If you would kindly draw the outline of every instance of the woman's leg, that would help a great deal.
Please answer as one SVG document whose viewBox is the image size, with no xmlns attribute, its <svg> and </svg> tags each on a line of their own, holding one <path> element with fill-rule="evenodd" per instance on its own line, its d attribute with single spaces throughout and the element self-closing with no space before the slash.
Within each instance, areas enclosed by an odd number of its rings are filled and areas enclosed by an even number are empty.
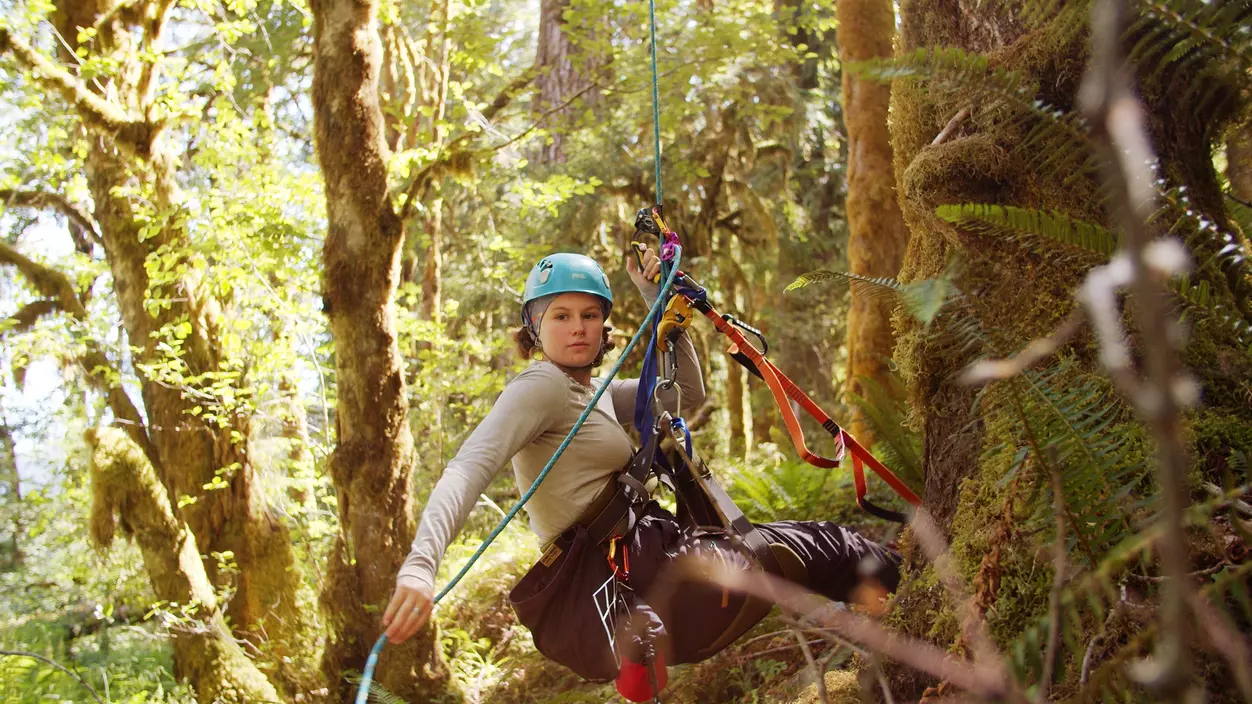
<svg viewBox="0 0 1252 704">
<path fill-rule="evenodd" d="M 899 554 L 862 536 L 857 532 L 828 521 L 781 521 L 756 525 L 768 543 L 782 543 L 792 549 L 806 565 L 808 573 L 808 588 L 835 601 L 847 602 L 857 584 L 868 579 L 875 580 L 890 592 L 894 592 L 899 582 Z"/>
</svg>

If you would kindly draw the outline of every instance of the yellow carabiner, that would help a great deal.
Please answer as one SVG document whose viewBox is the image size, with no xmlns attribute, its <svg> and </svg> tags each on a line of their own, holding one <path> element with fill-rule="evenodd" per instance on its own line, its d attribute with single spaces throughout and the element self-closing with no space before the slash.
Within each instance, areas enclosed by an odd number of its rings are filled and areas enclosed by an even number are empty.
<svg viewBox="0 0 1252 704">
<path fill-rule="evenodd" d="M 663 351 L 667 349 L 669 344 L 679 332 L 686 330 L 690 326 L 693 316 L 693 310 L 689 300 L 683 295 L 674 295 L 668 303 L 658 327 L 656 342 L 658 349 Z"/>
</svg>

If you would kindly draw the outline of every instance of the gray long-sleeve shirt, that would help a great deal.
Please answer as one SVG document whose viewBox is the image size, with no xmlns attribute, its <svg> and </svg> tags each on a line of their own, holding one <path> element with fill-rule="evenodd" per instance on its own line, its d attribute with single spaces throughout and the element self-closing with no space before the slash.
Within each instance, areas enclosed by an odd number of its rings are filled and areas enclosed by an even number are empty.
<svg viewBox="0 0 1252 704">
<path fill-rule="evenodd" d="M 603 382 L 596 377 L 588 387 L 578 383 L 549 361 L 534 362 L 508 383 L 485 419 L 477 426 L 448 465 L 429 498 L 409 554 L 399 572 L 398 585 L 433 587 L 436 571 L 449 544 L 459 532 L 477 500 L 510 457 L 520 494 L 533 483 Z M 582 514 L 611 476 L 627 464 L 634 449 L 623 425 L 632 421 L 638 379 L 613 380 L 599 402 L 526 506 L 532 530 L 543 544 L 555 538 Z M 677 376 L 683 410 L 694 410 L 703 404 L 705 393 L 700 369 L 693 345 L 684 332 L 675 344 L 678 364 Z M 670 396 L 661 393 L 669 411 L 675 412 Z"/>
</svg>

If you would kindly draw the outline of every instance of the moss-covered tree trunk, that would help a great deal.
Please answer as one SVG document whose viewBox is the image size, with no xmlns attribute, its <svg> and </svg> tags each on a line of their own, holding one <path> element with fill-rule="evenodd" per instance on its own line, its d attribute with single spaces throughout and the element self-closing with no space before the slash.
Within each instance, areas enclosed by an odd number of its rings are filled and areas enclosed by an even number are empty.
<svg viewBox="0 0 1252 704">
<path fill-rule="evenodd" d="M 89 431 L 86 438 L 91 446 L 92 539 L 100 548 L 109 546 L 119 523 L 123 532 L 136 540 L 154 591 L 160 600 L 175 651 L 176 676 L 191 683 L 200 701 L 239 704 L 278 700 L 278 693 L 232 636 L 202 562 L 194 535 L 174 514 L 164 486 L 144 452 L 124 432 L 114 427 Z"/>
<path fill-rule="evenodd" d="M 847 177 L 848 260 L 851 273 L 869 277 L 894 277 L 899 271 L 909 234 L 897 202 L 887 121 L 890 87 L 857 75 L 854 70 L 843 70 L 843 116 L 849 143 Z M 891 303 L 854 287 L 847 319 L 848 392 L 865 399 L 864 379 L 888 388 L 889 366 L 894 340 L 891 324 Z M 841 60 L 846 63 L 891 57 L 895 26 L 892 0 L 839 0 L 836 10 L 838 18 L 837 39 Z M 865 443 L 873 442 L 859 411 L 854 410 L 850 431 Z"/>
<path fill-rule="evenodd" d="M 387 162 L 390 157 L 378 92 L 381 58 L 376 1 L 320 0 L 313 3 L 315 53 L 313 89 L 315 137 L 326 190 L 328 231 L 323 253 L 323 302 L 335 343 L 338 402 L 335 418 L 337 443 L 330 459 L 330 472 L 337 492 L 342 530 L 333 548 L 322 595 L 331 632 L 324 663 L 327 675 L 346 688 L 342 673 L 348 669 L 360 670 L 375 639 L 380 635 L 379 617 L 394 588 L 396 575 L 414 531 L 409 487 L 415 460 L 402 362 L 397 343 L 395 294 L 399 279 L 404 227 L 389 198 Z M 434 628 L 428 628 L 406 643 L 385 648 L 377 677 L 387 689 L 413 703 L 443 698 L 450 677 L 438 653 Z"/>
<path fill-rule="evenodd" d="M 914 60 L 939 78 L 898 79 L 893 86 L 891 132 L 898 192 L 911 237 L 899 279 L 908 283 L 951 275 L 962 296 L 932 328 L 901 316 L 896 351 L 924 441 L 925 505 L 949 536 L 958 567 L 975 593 L 971 609 L 986 617 L 992 634 L 1004 648 L 1048 615 L 1052 571 L 1035 559 L 1051 541 L 1048 529 L 1027 528 L 1040 495 L 1049 495 L 1048 472 L 1083 470 L 1096 488 L 1104 478 L 1090 457 L 1115 444 L 1141 469 L 1153 446 L 1108 382 L 1092 339 L 1087 333 L 1035 368 L 1057 375 L 1036 383 L 1085 391 L 1073 408 L 1103 398 L 1120 409 L 1090 438 L 1067 437 L 1055 445 L 1041 434 L 1057 429 L 1082 434 L 1064 415 L 1074 409 L 1031 403 L 1048 390 L 1027 383 L 1001 382 L 976 401 L 978 390 L 958 383 L 957 373 L 977 356 L 1010 354 L 1054 330 L 1075 307 L 1074 291 L 1100 256 L 1041 240 L 1015 239 L 999 229 L 939 218 L 935 209 L 942 205 L 984 203 L 1056 212 L 1112 228 L 1090 139 L 1071 121 L 1088 54 L 1088 4 L 1064 2 L 1046 22 L 1026 23 L 1001 3 L 973 8 L 960 0 L 906 0 L 901 6 L 901 53 L 952 48 L 985 55 L 991 68 L 1020 75 L 1021 92 L 982 90 L 1005 75 L 982 69 L 959 75 L 973 60 L 933 54 Z M 1197 119 L 1195 101 L 1178 100 L 1192 78 L 1140 66 L 1136 78 L 1164 184 L 1186 187 L 1190 208 L 1210 223 L 1228 224 L 1210 152 L 1235 104 L 1227 100 Z M 1232 447 L 1252 446 L 1252 438 L 1231 428 L 1252 426 L 1252 411 L 1234 395 L 1238 379 L 1252 373 L 1252 361 L 1218 321 L 1200 314 L 1184 359 L 1203 387 L 1204 407 L 1187 421 L 1198 473 L 1218 476 Z M 909 632 L 958 650 L 969 644 L 959 632 L 966 613 L 957 613 L 914 549 L 894 618 Z M 1073 576 L 1099 562 L 1111 544 L 1099 544 L 1100 530 L 1126 535 L 1135 514 L 1125 499 L 1112 510 L 1114 524 L 1071 523 Z M 1238 278 L 1213 263 L 1221 242 L 1203 234 L 1188 238 L 1197 278 L 1206 281 L 1217 298 L 1233 309 L 1243 296 Z M 1060 648 L 1054 691 L 1076 692 L 1083 654 Z M 928 682 L 897 672 L 896 697 L 918 696 Z M 1151 639 L 1145 621 L 1113 638 Z M 1037 139 L 1036 126 L 1059 123 L 1056 140 Z M 1096 651 L 1093 675 L 1114 653 L 1111 647 Z M 1177 207 L 1153 227 L 1169 227 L 1183 215 Z M 1082 499 L 1106 502 L 1113 493 L 1095 488 Z M 1150 479 L 1130 486 L 1142 497 L 1154 491 Z M 1033 106 L 1035 97 L 1056 110 L 1048 113 Z M 1067 454 L 1066 447 L 1085 448 L 1089 455 Z"/>
</svg>

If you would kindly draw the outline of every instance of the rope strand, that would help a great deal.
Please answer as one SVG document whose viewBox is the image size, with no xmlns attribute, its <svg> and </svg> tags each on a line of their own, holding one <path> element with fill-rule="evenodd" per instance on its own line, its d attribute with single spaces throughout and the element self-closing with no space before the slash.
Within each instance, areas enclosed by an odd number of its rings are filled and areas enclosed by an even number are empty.
<svg viewBox="0 0 1252 704">
<path fill-rule="evenodd" d="M 662 162 L 660 128 L 658 65 L 657 61 L 656 36 L 655 0 L 649 0 L 650 37 L 651 43 L 651 64 L 653 104 L 655 181 L 656 205 L 662 205 L 662 187 L 661 166 Z"/>
</svg>

